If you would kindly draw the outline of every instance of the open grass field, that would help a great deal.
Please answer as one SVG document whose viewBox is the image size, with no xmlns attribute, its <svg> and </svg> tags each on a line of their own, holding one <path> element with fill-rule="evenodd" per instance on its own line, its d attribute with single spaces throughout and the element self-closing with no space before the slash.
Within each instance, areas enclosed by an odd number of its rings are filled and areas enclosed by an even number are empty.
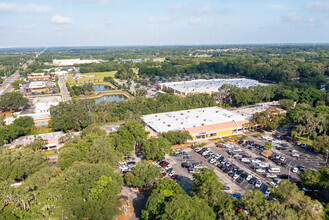
<svg viewBox="0 0 329 220">
<path fill-rule="evenodd" d="M 95 82 L 99 81 L 103 81 L 104 77 L 106 76 L 110 76 L 114 78 L 114 76 L 117 71 L 113 71 L 109 72 L 97 72 L 87 73 L 81 74 L 81 78 L 79 79 L 74 79 L 73 77 L 69 76 L 67 77 L 66 82 L 71 83 L 76 83 L 76 82 L 80 83 Z"/>
</svg>

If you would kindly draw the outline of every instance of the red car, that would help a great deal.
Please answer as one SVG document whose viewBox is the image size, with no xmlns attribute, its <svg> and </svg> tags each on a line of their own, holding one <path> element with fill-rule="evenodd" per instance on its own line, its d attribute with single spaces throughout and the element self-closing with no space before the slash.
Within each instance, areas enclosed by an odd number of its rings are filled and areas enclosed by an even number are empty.
<svg viewBox="0 0 329 220">
<path fill-rule="evenodd" d="M 167 173 L 163 172 L 165 173 L 161 173 L 161 178 L 165 177 Z"/>
<path fill-rule="evenodd" d="M 216 146 L 220 148 L 223 147 L 225 147 L 221 144 L 217 144 Z"/>
<path fill-rule="evenodd" d="M 172 177 L 171 175 L 171 179 L 175 180 L 176 179 L 178 175 L 176 174 L 175 173 Z"/>
<path fill-rule="evenodd" d="M 231 169 L 233 169 L 235 166 L 235 164 L 232 164 L 228 167 Z"/>
<path fill-rule="evenodd" d="M 167 162 L 163 163 L 162 162 L 161 166 L 164 167 L 168 166 L 170 164 Z"/>
</svg>

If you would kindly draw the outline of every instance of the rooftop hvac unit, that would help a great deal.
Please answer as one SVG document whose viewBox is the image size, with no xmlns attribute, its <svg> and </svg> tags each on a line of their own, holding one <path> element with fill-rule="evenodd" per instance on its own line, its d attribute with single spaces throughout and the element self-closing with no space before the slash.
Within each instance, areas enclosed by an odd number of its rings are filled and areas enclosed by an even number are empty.
<svg viewBox="0 0 329 220">
<path fill-rule="evenodd" d="M 203 126 L 206 124 L 204 123 L 200 124 Z"/>
<path fill-rule="evenodd" d="M 203 120 L 206 121 L 206 119 Z"/>
<path fill-rule="evenodd" d="M 166 126 L 171 127 L 171 125 L 169 124 Z"/>
</svg>

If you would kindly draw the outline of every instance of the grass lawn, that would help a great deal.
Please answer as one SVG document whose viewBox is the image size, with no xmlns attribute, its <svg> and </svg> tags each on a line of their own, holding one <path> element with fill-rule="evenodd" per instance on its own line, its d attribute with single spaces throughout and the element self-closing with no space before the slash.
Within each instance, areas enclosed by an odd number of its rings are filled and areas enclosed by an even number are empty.
<svg viewBox="0 0 329 220">
<path fill-rule="evenodd" d="M 110 72 L 97 72 L 87 73 L 81 74 L 81 78 L 79 79 L 77 81 L 82 83 L 86 82 L 94 82 L 94 80 L 99 81 L 103 81 L 104 77 L 106 76 L 110 76 L 114 78 L 114 76 L 117 71 L 112 71 Z M 74 77 L 68 76 L 66 80 L 66 82 L 71 83 L 76 83 L 76 80 L 72 78 Z"/>
<path fill-rule="evenodd" d="M 56 150 L 51 150 L 49 151 L 45 151 L 45 154 L 48 155 L 53 155 L 57 153 Z"/>
<path fill-rule="evenodd" d="M 31 134 L 29 135 L 36 135 L 46 133 L 52 132 L 52 129 L 47 126 L 36 126 L 38 127 L 33 127 L 31 130 Z"/>
<path fill-rule="evenodd" d="M 313 146 L 313 142 L 314 141 L 310 140 L 308 142 L 306 137 L 296 137 L 296 140 L 300 142 L 305 143 L 310 146 Z"/>
</svg>

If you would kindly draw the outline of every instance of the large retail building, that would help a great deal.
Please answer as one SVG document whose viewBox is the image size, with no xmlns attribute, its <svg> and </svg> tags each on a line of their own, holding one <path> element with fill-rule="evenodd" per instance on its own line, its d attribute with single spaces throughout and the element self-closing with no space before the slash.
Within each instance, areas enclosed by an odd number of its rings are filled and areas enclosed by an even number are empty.
<svg viewBox="0 0 329 220">
<path fill-rule="evenodd" d="M 263 111 L 270 107 L 275 108 L 279 107 L 277 102 L 271 102 L 258 104 L 252 107 L 233 110 L 228 110 L 218 107 L 211 107 L 194 109 L 146 115 L 142 117 L 147 130 L 151 132 L 151 135 L 162 134 L 160 133 L 177 130 L 185 130 L 189 132 L 192 137 L 192 140 L 200 140 L 209 139 L 239 134 L 243 133 L 247 129 L 249 129 L 249 123 L 252 119 L 253 113 Z"/>
</svg>

